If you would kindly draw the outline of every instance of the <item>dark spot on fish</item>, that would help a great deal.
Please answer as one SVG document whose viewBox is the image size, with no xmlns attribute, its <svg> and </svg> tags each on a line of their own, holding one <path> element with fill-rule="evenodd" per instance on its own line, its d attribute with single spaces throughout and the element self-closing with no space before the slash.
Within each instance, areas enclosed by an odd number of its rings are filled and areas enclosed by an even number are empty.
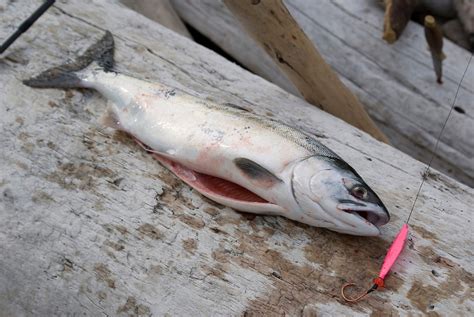
<svg viewBox="0 0 474 317">
<path fill-rule="evenodd" d="M 170 89 L 172 90 L 167 90 L 165 93 L 164 97 L 166 98 L 164 99 L 168 99 L 168 98 L 176 95 L 176 90 L 174 89 Z"/>
<path fill-rule="evenodd" d="M 458 106 L 455 106 L 453 109 L 457 112 L 463 114 L 465 114 L 465 110 L 462 108 Z"/>
</svg>

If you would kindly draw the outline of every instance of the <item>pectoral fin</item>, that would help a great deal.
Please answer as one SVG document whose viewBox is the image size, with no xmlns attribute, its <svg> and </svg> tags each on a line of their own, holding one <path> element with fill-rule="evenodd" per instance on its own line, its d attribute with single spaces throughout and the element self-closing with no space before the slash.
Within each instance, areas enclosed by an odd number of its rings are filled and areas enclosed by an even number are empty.
<svg viewBox="0 0 474 317">
<path fill-rule="evenodd" d="M 274 174 L 268 170 L 257 163 L 249 159 L 243 158 L 235 158 L 234 162 L 238 169 L 246 176 L 252 180 L 260 183 L 267 186 L 272 186 L 283 181 Z"/>
</svg>

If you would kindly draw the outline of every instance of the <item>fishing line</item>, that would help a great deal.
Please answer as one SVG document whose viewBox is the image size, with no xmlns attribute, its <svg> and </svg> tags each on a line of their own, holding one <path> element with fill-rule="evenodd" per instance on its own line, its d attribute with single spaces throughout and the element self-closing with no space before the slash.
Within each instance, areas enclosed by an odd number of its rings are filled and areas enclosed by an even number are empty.
<svg viewBox="0 0 474 317">
<path fill-rule="evenodd" d="M 409 227 L 408 224 L 410 220 L 421 191 L 430 169 L 438 148 L 440 140 L 444 132 L 445 128 L 454 108 L 461 86 L 469 67 L 474 54 L 471 54 L 465 70 L 462 76 L 456 91 L 452 105 L 436 141 L 435 146 L 428 164 L 422 176 L 422 181 L 419 187 L 409 214 L 405 223 L 403 224 L 401 229 L 395 238 L 384 259 L 379 275 L 373 280 L 374 284 L 365 292 L 354 298 L 350 298 L 345 295 L 345 289 L 355 285 L 354 283 L 347 283 L 342 286 L 341 293 L 342 298 L 348 302 L 358 302 L 372 292 L 384 286 L 384 280 L 386 276 L 402 251 L 405 245 L 408 234 Z"/>
<path fill-rule="evenodd" d="M 51 7 L 55 2 L 55 0 L 46 0 L 36 11 L 32 13 L 32 15 L 23 22 L 17 29 L 0 47 L 0 54 L 2 54 L 10 45 L 14 43 L 19 36 L 25 32 Z"/>
<path fill-rule="evenodd" d="M 433 152 L 428 165 L 425 171 L 422 176 L 422 181 L 418 189 L 417 193 L 406 222 L 408 224 L 415 207 L 415 205 L 420 194 L 425 181 L 427 177 L 428 173 L 437 151 L 439 143 L 448 121 L 454 108 L 462 83 L 472 60 L 473 54 L 471 54 L 466 68 L 462 76 L 456 91 L 455 95 L 454 100 L 451 107 L 447 117 L 438 136 Z"/>
</svg>

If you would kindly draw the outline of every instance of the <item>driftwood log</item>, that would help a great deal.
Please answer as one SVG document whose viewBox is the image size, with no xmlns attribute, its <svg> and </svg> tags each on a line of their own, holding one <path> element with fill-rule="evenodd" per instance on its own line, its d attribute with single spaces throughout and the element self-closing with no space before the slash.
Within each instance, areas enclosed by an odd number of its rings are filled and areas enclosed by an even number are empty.
<svg viewBox="0 0 474 317">
<path fill-rule="evenodd" d="M 474 1 L 470 0 L 454 0 L 454 5 L 460 21 L 463 26 L 465 31 L 468 35 L 468 39 L 470 44 L 471 51 L 474 51 Z"/>
<path fill-rule="evenodd" d="M 355 281 L 365 287 L 376 274 L 389 244 L 407 216 L 425 169 L 424 165 L 241 68 L 214 53 L 112 1 L 97 0 L 85 2 L 61 1 L 49 11 L 0 58 L 0 294 L 0 316 L 102 315 L 122 316 L 273 315 L 417 315 L 421 314 L 470 315 L 473 310 L 472 211 L 474 191 L 434 170 L 429 173 L 411 221 L 412 229 L 408 245 L 387 281 L 387 288 L 354 305 L 345 304 L 339 297 L 340 286 L 347 281 Z M 115 35 L 117 64 L 129 73 L 171 85 L 204 98 L 234 103 L 308 131 L 347 160 L 381 196 L 392 214 L 392 220 L 383 230 L 382 237 L 368 238 L 348 236 L 306 226 L 277 217 L 258 217 L 250 221 L 231 209 L 215 204 L 196 193 L 161 166 L 127 136 L 102 127 L 96 123 L 107 102 L 97 94 L 86 90 L 35 90 L 22 85 L 20 81 L 49 67 L 72 59 L 107 30 Z M 40 3 L 16 1 L 1 4 L 0 39 L 4 37 Z"/>
<path fill-rule="evenodd" d="M 382 133 L 369 116 L 363 106 L 350 90 L 342 83 L 338 76 L 324 60 L 311 41 L 291 15 L 282 0 L 249 1 L 231 0 L 225 0 L 224 2 L 241 24 L 284 72 L 307 101 L 312 104 L 368 133 L 378 140 L 388 143 L 387 137 Z"/>
<path fill-rule="evenodd" d="M 131 9 L 164 26 L 186 37 L 191 38 L 190 34 L 186 27 L 174 10 L 169 0 L 124 0 L 120 0 L 121 4 L 122 3 Z"/>
<path fill-rule="evenodd" d="M 443 52 L 448 56 L 443 65 L 445 81 L 443 85 L 436 84 L 430 53 L 424 39 L 423 26 L 410 22 L 399 41 L 393 45 L 388 45 L 380 37 L 384 13 L 382 7 L 372 0 L 354 1 L 335 0 L 322 1 L 289 0 L 284 3 L 308 36 L 313 39 L 323 57 L 339 74 L 344 83 L 356 94 L 380 128 L 395 147 L 426 163 L 431 159 L 431 152 L 452 104 L 456 90 L 469 59 L 469 53 L 446 39 Z M 291 84 L 283 78 L 278 68 L 266 54 L 246 33 L 221 1 L 207 0 L 194 1 L 188 0 L 174 0 L 173 4 L 179 15 L 189 24 L 207 36 L 241 63 L 261 76 L 292 92 Z M 472 187 L 474 181 L 474 65 L 471 65 L 461 86 L 454 111 L 444 133 L 433 166 Z"/>
</svg>

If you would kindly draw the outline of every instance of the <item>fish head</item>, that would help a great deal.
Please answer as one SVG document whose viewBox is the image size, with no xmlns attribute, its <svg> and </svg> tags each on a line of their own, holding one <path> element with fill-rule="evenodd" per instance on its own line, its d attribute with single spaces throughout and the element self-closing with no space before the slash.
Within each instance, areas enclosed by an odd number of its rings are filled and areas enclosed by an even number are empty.
<svg viewBox="0 0 474 317">
<path fill-rule="evenodd" d="M 380 234 L 379 226 L 386 224 L 390 218 L 388 211 L 378 196 L 363 180 L 354 169 L 341 159 L 337 157 L 313 156 L 295 164 L 291 181 L 292 194 L 302 214 L 300 220 L 314 226 L 325 227 L 334 231 L 349 234 L 367 236 L 374 236 Z"/>
</svg>

